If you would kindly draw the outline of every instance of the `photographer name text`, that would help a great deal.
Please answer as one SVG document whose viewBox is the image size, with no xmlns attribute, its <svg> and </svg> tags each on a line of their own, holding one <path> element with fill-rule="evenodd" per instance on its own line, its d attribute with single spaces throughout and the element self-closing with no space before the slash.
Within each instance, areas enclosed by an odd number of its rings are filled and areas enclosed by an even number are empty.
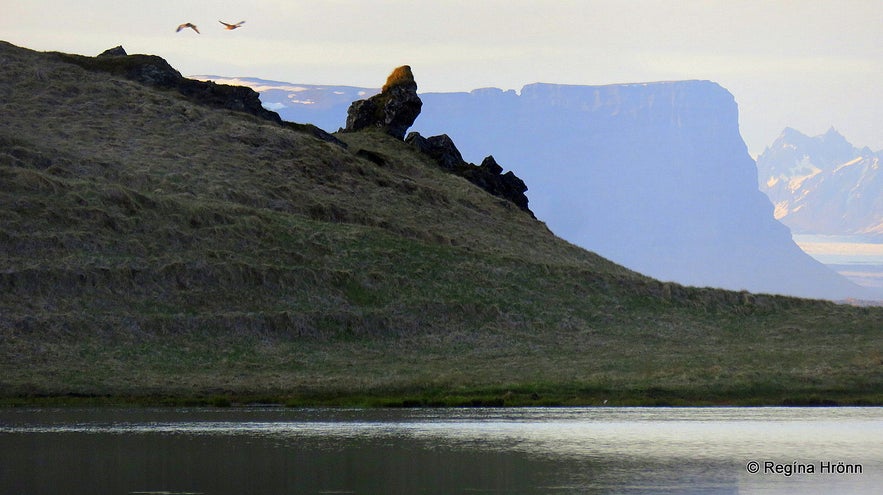
<svg viewBox="0 0 883 495">
<path fill-rule="evenodd" d="M 751 474 L 778 475 L 789 477 L 796 475 L 858 475 L 863 474 L 863 467 L 861 464 L 847 463 L 840 461 L 834 461 L 804 462 L 794 461 L 790 463 L 784 463 L 767 460 L 762 461 L 749 461 L 746 466 L 747 472 Z"/>
</svg>

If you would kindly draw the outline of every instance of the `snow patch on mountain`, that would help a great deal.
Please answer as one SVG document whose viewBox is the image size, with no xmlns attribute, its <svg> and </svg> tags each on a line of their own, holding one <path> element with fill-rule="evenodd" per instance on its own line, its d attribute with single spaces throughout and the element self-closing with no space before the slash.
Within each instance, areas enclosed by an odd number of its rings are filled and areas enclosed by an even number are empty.
<svg viewBox="0 0 883 495">
<path fill-rule="evenodd" d="M 833 128 L 823 135 L 810 137 L 790 128 L 784 131 L 756 160 L 761 189 L 776 204 L 776 216 L 796 234 L 835 235 L 874 235 L 883 220 L 883 176 L 880 172 L 880 158 L 883 153 L 853 146 Z M 874 242 L 883 242 L 883 237 L 878 237 Z"/>
</svg>

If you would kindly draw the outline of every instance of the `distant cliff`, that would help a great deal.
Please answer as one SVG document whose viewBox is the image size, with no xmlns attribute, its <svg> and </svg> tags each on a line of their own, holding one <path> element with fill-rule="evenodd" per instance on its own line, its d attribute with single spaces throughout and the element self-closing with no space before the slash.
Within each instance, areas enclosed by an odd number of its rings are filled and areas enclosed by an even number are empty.
<svg viewBox="0 0 883 495">
<path fill-rule="evenodd" d="M 880 169 L 883 152 L 874 152 L 868 148 L 859 149 L 850 143 L 833 128 L 821 136 L 809 137 L 789 127 L 756 159 L 761 190 L 767 194 L 775 205 L 775 216 L 798 234 L 861 235 L 883 240 L 883 174 Z"/>
<path fill-rule="evenodd" d="M 738 130 L 738 108 L 732 94 L 709 80 L 599 86 L 532 84 L 517 92 L 488 88 L 465 93 L 423 93 L 423 111 L 413 127 L 424 135 L 447 133 L 467 160 L 485 155 L 490 149 L 501 163 L 519 163 L 519 176 L 529 185 L 532 211 L 559 236 L 652 277 L 693 285 L 837 299 L 847 297 L 876 297 L 809 257 L 792 241 L 789 230 L 774 218 L 772 202 L 758 190 L 757 171 Z M 328 105 L 323 95 L 341 99 L 347 92 L 376 93 L 372 88 L 299 86 L 284 99 L 262 92 L 262 98 L 286 119 L 317 123 L 344 122 L 347 110 L 340 104 Z M 294 99 L 311 104 L 292 104 Z"/>
<path fill-rule="evenodd" d="M 501 160 L 523 163 L 522 177 L 531 187 L 530 200 L 535 213 L 562 237 L 645 274 L 686 284 L 827 298 L 869 297 L 866 292 L 809 257 L 792 241 L 788 229 L 774 219 L 772 203 L 758 189 L 756 170 L 738 131 L 738 109 L 732 94 L 708 80 L 592 87 L 537 84 L 526 86 L 519 94 L 490 89 L 468 93 L 423 95 L 425 109 L 417 127 L 431 132 L 437 128 L 447 128 L 467 156 L 491 145 Z"/>
</svg>

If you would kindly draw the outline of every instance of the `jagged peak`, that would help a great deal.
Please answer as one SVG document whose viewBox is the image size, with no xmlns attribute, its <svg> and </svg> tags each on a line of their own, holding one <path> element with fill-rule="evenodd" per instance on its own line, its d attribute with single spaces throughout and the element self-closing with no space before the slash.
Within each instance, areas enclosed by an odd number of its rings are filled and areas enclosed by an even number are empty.
<svg viewBox="0 0 883 495">
<path fill-rule="evenodd" d="M 832 126 L 823 134 L 811 136 L 789 126 L 784 128 L 782 132 L 779 136 L 776 141 L 784 141 L 793 144 L 798 144 L 802 142 L 812 141 L 817 142 L 823 142 L 827 144 L 843 144 L 852 146 L 844 136 Z"/>
<path fill-rule="evenodd" d="M 824 135 L 827 136 L 835 136 L 844 137 L 839 133 L 834 126 L 831 126 L 826 132 Z"/>
<path fill-rule="evenodd" d="M 852 146 L 843 135 L 836 130 L 832 125 L 826 133 L 819 137 L 823 140 L 829 143 L 848 144 Z"/>
<path fill-rule="evenodd" d="M 420 152 L 430 157 L 444 170 L 462 177 L 491 194 L 509 201 L 528 213 L 532 218 L 536 218 L 528 205 L 529 201 L 525 193 L 528 189 L 525 183 L 511 171 L 503 173 L 503 167 L 498 164 L 492 155 L 486 156 L 479 166 L 465 161 L 451 138 L 446 134 L 425 138 L 416 131 L 410 133 L 404 141 Z"/>
<path fill-rule="evenodd" d="M 784 139 L 788 139 L 796 137 L 803 138 L 807 138 L 809 137 L 798 130 L 789 126 L 783 129 L 779 136 L 778 140 Z"/>
</svg>

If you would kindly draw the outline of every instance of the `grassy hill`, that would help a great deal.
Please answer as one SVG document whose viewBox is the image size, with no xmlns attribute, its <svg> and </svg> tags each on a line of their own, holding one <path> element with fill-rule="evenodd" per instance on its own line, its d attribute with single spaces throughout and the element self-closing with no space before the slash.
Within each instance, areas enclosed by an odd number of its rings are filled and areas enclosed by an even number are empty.
<svg viewBox="0 0 883 495">
<path fill-rule="evenodd" d="M 0 42 L 0 329 L 0 396 L 8 402 L 86 397 L 92 400 L 188 403 L 268 400 L 292 404 L 592 404 L 821 403 L 883 403 L 883 308 L 859 308 L 816 301 L 685 287 L 651 280 L 563 241 L 521 209 L 447 172 L 403 143 L 376 131 L 338 134 L 345 147 L 316 137 L 309 130 L 195 102 L 176 91 L 151 88 L 118 75 L 86 69 L 52 53 L 38 53 Z"/>
</svg>

